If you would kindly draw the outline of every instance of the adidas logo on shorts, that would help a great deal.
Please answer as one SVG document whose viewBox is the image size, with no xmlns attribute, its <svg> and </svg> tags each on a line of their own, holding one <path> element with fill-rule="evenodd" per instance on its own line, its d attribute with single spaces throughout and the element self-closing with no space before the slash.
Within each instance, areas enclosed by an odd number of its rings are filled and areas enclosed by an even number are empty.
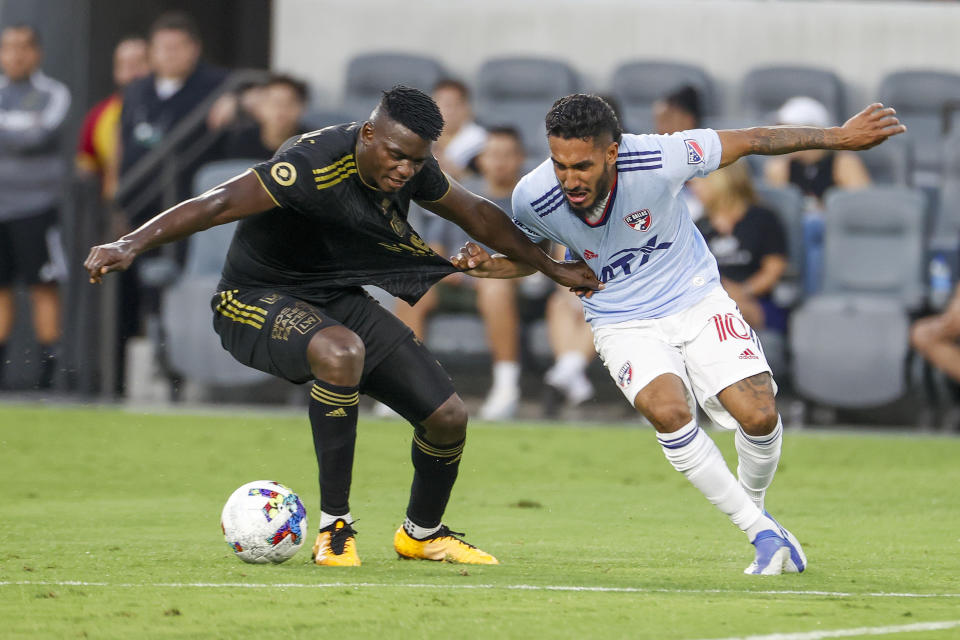
<svg viewBox="0 0 960 640">
<path fill-rule="evenodd" d="M 743 351 L 739 356 L 739 359 L 760 359 L 752 350 L 748 348 Z"/>
</svg>

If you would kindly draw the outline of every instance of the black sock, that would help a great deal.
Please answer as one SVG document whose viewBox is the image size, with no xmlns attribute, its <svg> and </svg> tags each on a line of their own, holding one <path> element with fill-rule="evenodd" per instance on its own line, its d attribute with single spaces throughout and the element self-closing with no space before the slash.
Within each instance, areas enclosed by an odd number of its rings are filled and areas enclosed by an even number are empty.
<svg viewBox="0 0 960 640">
<path fill-rule="evenodd" d="M 427 441 L 423 435 L 415 432 L 412 447 L 412 459 L 415 472 L 406 516 L 414 523 L 422 527 L 434 527 L 440 524 L 447 503 L 457 476 L 465 439 L 449 445 L 438 446 Z"/>
<path fill-rule="evenodd" d="M 309 413 L 319 471 L 319 479 L 322 511 L 332 515 L 346 515 L 349 511 L 349 493 L 352 475 L 358 411 L 358 386 L 344 387 L 317 380 L 311 390 Z"/>
<path fill-rule="evenodd" d="M 56 343 L 44 344 L 39 345 L 39 355 L 40 373 L 37 385 L 39 389 L 49 389 L 52 387 L 56 369 Z"/>
<path fill-rule="evenodd" d="M 4 381 L 4 375 L 6 368 L 6 357 L 7 345 L 4 341 L 4 343 L 0 343 L 0 386 L 1 388 Z"/>
</svg>

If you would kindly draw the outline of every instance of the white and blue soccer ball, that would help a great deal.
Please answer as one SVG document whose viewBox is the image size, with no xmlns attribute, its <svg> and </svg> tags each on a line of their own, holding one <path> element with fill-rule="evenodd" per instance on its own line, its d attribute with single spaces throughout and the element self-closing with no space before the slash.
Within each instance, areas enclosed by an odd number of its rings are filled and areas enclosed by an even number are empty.
<svg viewBox="0 0 960 640">
<path fill-rule="evenodd" d="M 305 508 L 296 493 L 286 486 L 274 481 L 255 481 L 243 485 L 233 492 L 224 506 L 221 517 L 221 525 L 227 544 L 243 562 L 259 564 L 284 562 L 296 554 L 303 544 L 308 527 Z"/>
</svg>

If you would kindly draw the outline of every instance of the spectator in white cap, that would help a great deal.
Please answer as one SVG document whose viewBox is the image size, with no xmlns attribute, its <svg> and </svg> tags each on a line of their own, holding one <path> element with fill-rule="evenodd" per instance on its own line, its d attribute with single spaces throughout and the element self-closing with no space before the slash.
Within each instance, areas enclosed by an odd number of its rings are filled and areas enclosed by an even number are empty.
<svg viewBox="0 0 960 640">
<path fill-rule="evenodd" d="M 800 188 L 806 198 L 806 212 L 804 228 L 805 262 L 804 287 L 807 293 L 813 293 L 819 290 L 822 280 L 823 244 L 824 221 L 822 216 L 824 195 L 830 188 L 853 189 L 863 188 L 871 184 L 870 176 L 860 158 L 853 152 L 816 149 L 800 151 L 785 155 L 772 157 L 767 160 L 764 172 L 765 181 L 772 186 L 783 186 L 793 184 Z M 817 100 L 806 96 L 797 96 L 786 101 L 776 113 L 777 124 L 787 125 L 829 127 L 835 124 L 827 108 Z"/>
</svg>

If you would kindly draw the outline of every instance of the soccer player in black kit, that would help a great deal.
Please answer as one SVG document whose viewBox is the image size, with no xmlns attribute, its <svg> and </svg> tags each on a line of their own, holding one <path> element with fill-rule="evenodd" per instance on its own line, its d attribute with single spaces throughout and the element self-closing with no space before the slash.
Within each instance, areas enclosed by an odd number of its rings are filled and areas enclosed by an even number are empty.
<svg viewBox="0 0 960 640">
<path fill-rule="evenodd" d="M 93 247 L 84 265 L 94 283 L 108 272 L 126 269 L 139 253 L 216 225 L 241 219 L 229 250 L 218 291 L 213 297 L 214 327 L 224 347 L 240 362 L 296 383 L 312 382 L 309 414 L 318 464 L 321 501 L 320 530 L 312 552 L 316 565 L 359 566 L 348 501 L 356 434 L 358 396 L 361 391 L 390 406 L 414 425 L 412 452 L 414 475 L 405 521 L 394 536 L 394 547 L 401 557 L 497 565 L 496 558 L 468 543 L 441 522 L 454 483 L 465 442 L 467 412 L 448 375 L 407 327 L 363 292 L 361 285 L 376 285 L 412 304 L 433 284 L 457 268 L 431 250 L 405 220 L 410 200 L 456 223 L 477 240 L 538 269 L 565 287 L 598 288 L 599 283 L 583 263 L 557 263 L 530 242 L 500 209 L 447 178 L 431 154 L 431 144 L 442 132 L 443 120 L 434 100 L 419 90 L 398 85 L 385 93 L 368 121 L 329 127 L 290 139 L 273 158 L 199 196 L 176 205 L 115 242 Z"/>
</svg>

